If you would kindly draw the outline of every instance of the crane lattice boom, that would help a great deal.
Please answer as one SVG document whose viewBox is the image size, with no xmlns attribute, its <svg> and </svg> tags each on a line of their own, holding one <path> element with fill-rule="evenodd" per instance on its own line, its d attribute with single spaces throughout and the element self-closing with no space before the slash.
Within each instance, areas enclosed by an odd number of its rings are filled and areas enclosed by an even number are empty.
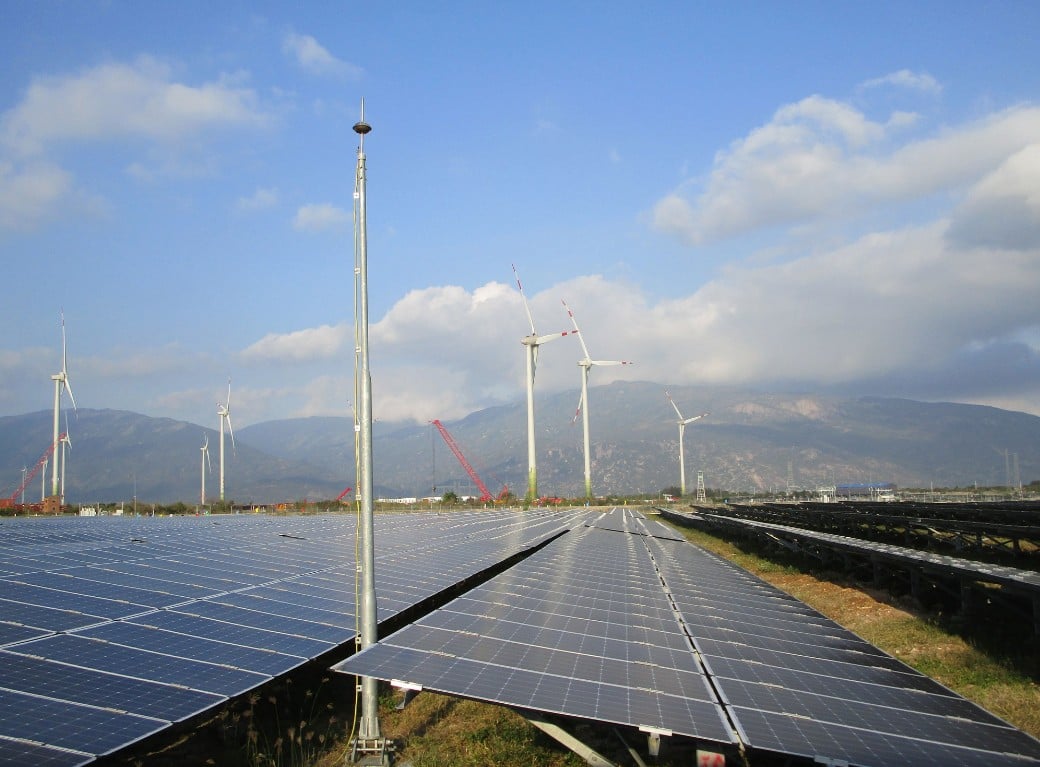
<svg viewBox="0 0 1040 767">
<path fill-rule="evenodd" d="M 484 502 L 493 500 L 493 497 L 487 487 L 467 460 L 458 445 L 444 426 L 439 420 L 435 419 L 431 423 L 436 427 L 444 440 L 470 478 L 479 490 L 481 494 L 479 501 Z M 505 488 L 503 492 L 509 492 Z"/>
<path fill-rule="evenodd" d="M 59 435 L 58 440 L 53 443 L 46 449 L 32 469 L 26 473 L 25 477 L 21 483 L 10 497 L 0 499 L 0 508 L 9 508 L 16 505 L 18 497 L 34 478 L 49 459 L 57 446 L 66 436 L 66 432 Z"/>
</svg>

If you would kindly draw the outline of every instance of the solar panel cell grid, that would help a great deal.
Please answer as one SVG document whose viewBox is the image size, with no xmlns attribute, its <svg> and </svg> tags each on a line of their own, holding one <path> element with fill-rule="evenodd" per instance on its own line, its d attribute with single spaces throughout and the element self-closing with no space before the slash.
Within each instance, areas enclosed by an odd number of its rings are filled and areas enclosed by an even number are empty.
<svg viewBox="0 0 1040 767">
<path fill-rule="evenodd" d="M 0 687 L 52 699 L 113 710 L 131 711 L 143 716 L 178 721 L 219 703 L 224 696 L 107 673 L 38 658 L 32 658 L 0 652 Z"/>
<path fill-rule="evenodd" d="M 93 761 L 93 756 L 84 753 L 57 749 L 0 737 L 0 764 L 9 765 L 33 765 L 33 767 L 78 767 Z"/>
<path fill-rule="evenodd" d="M 129 518 L 0 520 L 6 543 L 0 554 L 0 645 L 10 650 L 7 683 L 108 704 L 117 701 L 158 717 L 157 728 L 181 714 L 246 689 L 354 638 L 354 518 L 347 516 L 282 518 L 246 515 L 229 518 Z M 568 526 L 568 514 L 493 512 L 474 514 L 434 515 L 398 514 L 378 517 L 377 529 L 384 542 L 379 554 L 381 582 L 378 611 L 384 619 Z M 14 673 L 18 664 L 43 663 L 38 680 Z M 131 742 L 138 736 L 116 722 L 111 741 Z M 69 675 L 67 689 L 59 691 L 49 674 L 56 667 Z M 71 706 L 71 717 L 94 708 L 56 699 L 53 703 Z M 84 739 L 87 762 L 99 745 Z M 30 732 L 22 719 L 11 719 L 15 731 Z M 168 691 L 188 697 L 178 702 Z M 165 715 L 156 711 L 168 702 Z"/>
<path fill-rule="evenodd" d="M 142 738 L 167 726 L 163 721 L 109 710 L 86 706 L 0 689 L 0 737 L 17 738 L 92 754 L 105 754 Z"/>
</svg>

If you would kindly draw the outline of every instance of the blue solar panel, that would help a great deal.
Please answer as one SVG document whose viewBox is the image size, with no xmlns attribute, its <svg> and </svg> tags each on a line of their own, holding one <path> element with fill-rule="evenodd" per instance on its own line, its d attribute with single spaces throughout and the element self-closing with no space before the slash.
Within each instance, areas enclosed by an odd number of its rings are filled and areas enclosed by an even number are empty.
<svg viewBox="0 0 1040 767">
<path fill-rule="evenodd" d="M 162 684 L 60 663 L 39 658 L 28 657 L 0 651 L 0 687 L 52 699 L 112 710 L 131 711 L 137 714 L 164 720 L 178 721 L 213 706 L 223 700 L 223 696 L 187 689 L 181 686 Z"/>
<path fill-rule="evenodd" d="M 0 689 L 0 737 L 16 738 L 96 755 L 103 755 L 134 742 L 167 726 L 167 722 L 101 708 L 70 703 L 8 690 Z"/>
<path fill-rule="evenodd" d="M 629 511 L 618 511 L 587 523 L 501 575 L 338 665 L 336 670 L 415 684 L 429 689 L 531 709 L 636 726 L 649 726 L 726 745 L 736 731 L 747 753 L 787 754 L 827 763 L 943 765 L 1040 763 L 1040 743 L 867 643 L 805 605 L 728 562 L 668 535 L 653 535 L 654 528 Z"/>
<path fill-rule="evenodd" d="M 0 674 L 0 687 L 37 703 L 14 711 L 0 704 L 0 759 L 42 748 L 26 742 L 32 737 L 45 744 L 38 763 L 78 764 L 246 690 L 354 639 L 355 517 L 346 515 L 291 517 L 244 516 L 192 518 L 0 519 L 6 544 L 0 552 L 0 659 L 8 662 Z M 377 515 L 379 615 L 383 620 L 563 530 L 573 514 L 497 512 Z M 48 726 L 37 726 L 21 712 L 35 710 Z M 111 733 L 85 735 L 87 721 Z"/>
<path fill-rule="evenodd" d="M 21 766 L 44 767 L 78 767 L 93 761 L 94 756 L 81 752 L 69 751 L 11 739 L 0 736 L 0 764 L 15 767 Z"/>
</svg>

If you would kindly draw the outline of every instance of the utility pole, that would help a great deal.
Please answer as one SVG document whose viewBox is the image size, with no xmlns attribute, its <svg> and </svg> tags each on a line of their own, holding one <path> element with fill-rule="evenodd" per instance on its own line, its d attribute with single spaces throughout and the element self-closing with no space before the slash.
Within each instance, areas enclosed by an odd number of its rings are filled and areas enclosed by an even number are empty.
<svg viewBox="0 0 1040 767">
<path fill-rule="evenodd" d="M 372 129 L 364 120 L 364 104 L 362 100 L 360 120 L 352 127 L 359 136 L 356 172 L 355 203 L 357 212 L 355 238 L 356 255 L 355 274 L 359 305 L 355 320 L 356 353 L 358 357 L 357 383 L 358 391 L 358 445 L 359 555 L 360 590 L 358 650 L 362 650 L 378 642 L 378 632 L 374 566 L 374 532 L 371 374 L 369 364 L 366 177 L 364 138 Z M 351 744 L 351 760 L 354 764 L 375 765 L 389 765 L 388 742 L 381 735 L 378 713 L 378 680 L 361 676 L 359 685 L 362 709 L 356 737 Z"/>
</svg>

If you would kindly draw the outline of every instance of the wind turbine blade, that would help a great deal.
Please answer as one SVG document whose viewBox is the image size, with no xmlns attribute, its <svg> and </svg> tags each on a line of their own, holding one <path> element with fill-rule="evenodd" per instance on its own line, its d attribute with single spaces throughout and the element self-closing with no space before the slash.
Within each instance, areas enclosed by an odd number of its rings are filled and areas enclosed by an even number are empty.
<svg viewBox="0 0 1040 767">
<path fill-rule="evenodd" d="M 677 406 L 673 399 L 671 398 L 670 393 L 666 390 L 665 394 L 678 416 L 681 421 L 684 417 Z"/>
<path fill-rule="evenodd" d="M 72 402 L 73 406 L 76 411 L 78 417 L 78 408 L 70 385 L 67 376 L 66 376 L 63 382 L 63 387 L 68 393 Z"/>
<path fill-rule="evenodd" d="M 574 415 L 572 418 L 571 425 L 575 424 L 581 412 L 584 405 L 584 392 L 579 393 L 579 401 Z"/>
<path fill-rule="evenodd" d="M 626 365 L 630 365 L 635 363 L 628 361 L 619 361 L 597 360 L 587 360 L 588 364 L 591 366 L 603 366 Z"/>
<path fill-rule="evenodd" d="M 524 306 L 526 313 L 528 317 L 532 335 L 536 335 L 535 327 L 532 315 L 525 295 L 522 286 L 522 285 L 514 263 L 512 266 L 518 287 Z"/>
<path fill-rule="evenodd" d="M 231 440 L 233 450 L 237 456 L 237 450 L 235 447 L 235 443 L 233 431 L 230 414 L 229 413 L 226 415 L 226 419 Z"/>
<path fill-rule="evenodd" d="M 67 371 L 67 360 L 66 337 L 64 317 L 63 310 L 61 312 L 61 322 L 62 344 L 62 372 L 64 375 Z"/>
<path fill-rule="evenodd" d="M 70 435 L 68 422 L 67 411 L 63 414 L 65 418 L 65 429 L 64 440 L 67 444 L 71 451 L 71 439 Z"/>
<path fill-rule="evenodd" d="M 574 315 L 569 306 L 567 305 L 566 301 L 561 299 L 561 300 L 574 327 L 574 332 L 578 335 L 584 354 L 584 360 L 590 360 L 590 356 L 582 334 L 579 328 Z"/>
<path fill-rule="evenodd" d="M 710 413 L 703 413 L 696 416 L 683 420 L 682 423 L 685 425 L 696 421 L 706 417 Z"/>
<path fill-rule="evenodd" d="M 576 331 L 561 331 L 561 332 L 540 336 L 536 336 L 535 343 L 540 345 L 549 341 L 568 336 L 569 335 L 577 335 Z"/>
<path fill-rule="evenodd" d="M 226 408 L 229 412 L 230 408 L 230 404 L 231 384 L 231 380 L 229 377 L 228 384 L 228 391 L 226 403 Z"/>
</svg>

